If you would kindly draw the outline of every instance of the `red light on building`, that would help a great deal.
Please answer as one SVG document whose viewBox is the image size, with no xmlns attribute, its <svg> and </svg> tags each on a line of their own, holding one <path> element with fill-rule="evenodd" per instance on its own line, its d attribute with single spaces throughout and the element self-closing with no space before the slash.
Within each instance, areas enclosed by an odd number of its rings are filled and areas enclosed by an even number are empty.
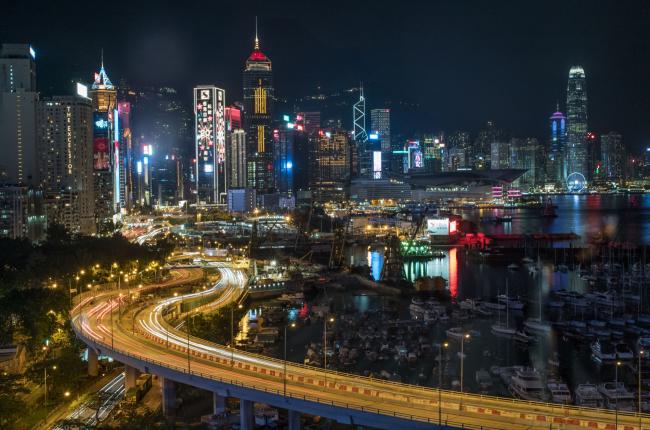
<svg viewBox="0 0 650 430">
<path fill-rule="evenodd" d="M 449 234 L 452 234 L 457 232 L 457 221 L 451 221 L 449 224 Z"/>
</svg>

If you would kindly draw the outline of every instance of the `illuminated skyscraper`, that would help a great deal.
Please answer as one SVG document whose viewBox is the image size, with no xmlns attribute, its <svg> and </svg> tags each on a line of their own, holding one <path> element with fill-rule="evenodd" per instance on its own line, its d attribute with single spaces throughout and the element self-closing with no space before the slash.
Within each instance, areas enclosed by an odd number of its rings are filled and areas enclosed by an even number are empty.
<svg viewBox="0 0 650 430">
<path fill-rule="evenodd" d="M 1 44 L 0 49 L 0 181 L 17 184 L 36 185 L 39 180 L 37 174 L 36 133 L 36 111 L 38 99 L 38 94 L 36 88 L 35 52 L 31 46 L 26 44 Z"/>
<path fill-rule="evenodd" d="M 566 176 L 576 173 L 588 178 L 587 165 L 587 149 L 586 145 L 587 121 L 587 96 L 585 72 L 581 66 L 574 66 L 570 68 L 567 91 L 567 122 L 566 155 Z"/>
<path fill-rule="evenodd" d="M 611 132 L 606 134 L 602 134 L 600 138 L 601 154 L 600 159 L 602 162 L 602 177 L 608 181 L 613 182 L 620 182 L 624 176 L 624 170 L 626 157 L 621 135 L 616 132 Z"/>
<path fill-rule="evenodd" d="M 243 76 L 244 115 L 244 128 L 247 140 L 247 177 L 248 187 L 253 188 L 260 193 L 269 193 L 275 191 L 274 178 L 272 117 L 274 109 L 274 95 L 272 66 L 271 61 L 260 49 L 259 39 L 256 30 L 254 49 L 246 61 Z"/>
<path fill-rule="evenodd" d="M 227 191 L 226 170 L 226 159 L 225 136 L 226 130 L 225 107 L 225 91 L 213 86 L 205 85 L 194 88 L 194 95 L 196 167 L 195 171 L 197 199 L 197 204 L 205 203 L 212 204 L 224 203 Z"/>
<path fill-rule="evenodd" d="M 550 130 L 550 141 L 548 157 L 547 176 L 551 182 L 563 184 L 567 175 L 566 171 L 565 158 L 567 132 L 566 125 L 566 118 L 563 113 L 559 111 L 559 105 L 557 111 L 549 118 Z"/>
<path fill-rule="evenodd" d="M 119 178 L 119 163 L 114 166 L 115 155 L 119 156 L 119 120 L 117 109 L 117 93 L 105 70 L 102 57 L 100 71 L 94 74 L 94 80 L 89 93 L 92 100 L 93 108 L 93 159 L 94 181 L 95 214 L 96 222 L 100 223 L 109 218 L 119 211 L 119 180 L 114 182 L 115 175 Z M 118 187 L 117 194 L 115 187 Z"/>
<path fill-rule="evenodd" d="M 93 112 L 91 100 L 81 95 L 75 96 L 58 96 L 41 100 L 38 105 L 38 136 L 39 170 L 48 210 L 49 223 L 55 222 L 65 226 L 71 233 L 93 234 L 96 230 L 94 215 L 93 176 L 93 155 L 92 150 L 93 128 Z"/>
</svg>

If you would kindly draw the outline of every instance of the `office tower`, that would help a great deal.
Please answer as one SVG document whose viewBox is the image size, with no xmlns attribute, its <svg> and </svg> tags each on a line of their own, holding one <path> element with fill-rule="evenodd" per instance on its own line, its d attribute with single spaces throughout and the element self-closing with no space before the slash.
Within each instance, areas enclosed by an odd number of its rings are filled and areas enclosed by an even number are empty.
<svg viewBox="0 0 650 430">
<path fill-rule="evenodd" d="M 485 127 L 480 130 L 475 141 L 472 149 L 473 161 L 473 165 L 475 169 L 480 170 L 492 167 L 491 166 L 492 143 L 499 142 L 507 142 L 508 140 L 504 132 L 496 127 L 493 121 L 487 121 Z"/>
<path fill-rule="evenodd" d="M 152 206 L 152 191 L 153 179 L 152 174 L 153 146 L 150 144 L 144 144 L 142 147 L 142 158 L 136 161 L 136 176 L 137 204 L 141 206 Z"/>
<path fill-rule="evenodd" d="M 235 106 L 225 107 L 226 127 L 227 131 L 232 131 L 240 129 L 243 129 L 242 118 L 242 111 L 239 107 Z"/>
<path fill-rule="evenodd" d="M 365 99 L 362 85 L 359 89 L 359 100 L 353 106 L 353 137 L 357 161 L 351 166 L 351 170 L 355 172 L 355 176 L 370 178 L 372 177 L 372 151 L 367 147 L 368 139 L 368 134 L 366 130 Z"/>
<path fill-rule="evenodd" d="M 540 146 L 536 138 L 513 138 L 510 143 L 510 161 L 509 166 L 510 168 L 527 170 L 526 172 L 513 183 L 515 186 L 528 189 L 535 186 L 542 181 L 544 175 L 542 167 L 543 163 L 543 154 Z"/>
<path fill-rule="evenodd" d="M 61 224 L 72 233 L 92 234 L 96 232 L 93 172 L 93 109 L 91 100 L 83 95 L 87 92 L 84 89 L 83 93 L 72 96 L 56 96 L 39 101 L 37 110 L 38 132 L 39 175 L 42 179 L 41 184 L 44 192 L 49 221 Z"/>
<path fill-rule="evenodd" d="M 155 157 L 151 164 L 153 164 L 151 171 L 152 196 L 155 204 L 161 206 L 173 206 L 183 199 L 183 166 L 181 157 L 174 154 L 166 154 L 162 156 Z"/>
<path fill-rule="evenodd" d="M 255 189 L 261 194 L 274 192 L 273 152 L 272 143 L 272 121 L 274 109 L 274 95 L 272 65 L 271 61 L 260 49 L 259 39 L 256 31 L 254 49 L 246 61 L 243 73 L 244 119 L 244 128 L 247 140 L 247 177 L 248 187 Z"/>
<path fill-rule="evenodd" d="M 94 80 L 91 86 L 90 95 L 93 107 L 93 163 L 95 210 L 95 222 L 100 223 L 110 218 L 119 211 L 119 193 L 115 197 L 113 178 L 115 170 L 112 165 L 116 145 L 117 137 L 119 133 L 119 117 L 117 113 L 117 93 L 105 70 L 102 57 L 100 69 L 94 76 Z"/>
<path fill-rule="evenodd" d="M 225 107 L 225 90 L 209 85 L 195 87 L 194 92 L 196 166 L 195 178 L 196 182 L 197 204 L 215 204 L 224 203 L 227 188 L 226 177 L 226 164 L 225 137 L 226 130 Z"/>
<path fill-rule="evenodd" d="M 391 146 L 390 109 L 372 109 L 370 113 L 371 115 L 371 132 L 379 134 L 380 148 L 382 155 L 382 171 L 387 172 L 390 164 Z"/>
<path fill-rule="evenodd" d="M 328 201 L 342 201 L 345 197 L 345 186 L 349 178 L 349 162 L 348 157 L 350 144 L 348 134 L 343 130 L 335 130 L 331 131 L 324 131 L 316 135 L 315 139 L 312 177 L 310 185 L 314 199 L 321 202 Z"/>
<path fill-rule="evenodd" d="M 37 169 L 36 138 L 36 108 L 38 97 L 36 86 L 35 57 L 35 52 L 31 46 L 26 44 L 1 44 L 0 50 L 0 182 L 19 184 L 36 185 L 39 181 Z"/>
<path fill-rule="evenodd" d="M 550 141 L 548 157 L 547 176 L 550 182 L 558 184 L 563 184 L 567 176 L 566 169 L 565 159 L 567 131 L 565 115 L 559 111 L 559 104 L 555 113 L 549 118 L 550 134 Z"/>
<path fill-rule="evenodd" d="M 228 211 L 233 212 L 245 213 L 252 212 L 256 206 L 256 193 L 254 189 L 244 188 L 232 188 L 228 190 L 227 197 L 227 205 Z"/>
<path fill-rule="evenodd" d="M 117 185 L 116 189 L 119 200 L 119 207 L 121 211 L 128 213 L 132 209 L 133 181 L 132 173 L 133 171 L 133 147 L 131 121 L 132 104 L 124 99 L 117 102 L 118 110 L 118 115 L 119 133 L 116 137 L 116 142 L 114 160 L 114 164 L 118 166 L 115 178 Z"/>
<path fill-rule="evenodd" d="M 307 135 L 310 135 L 318 132 L 321 127 L 321 113 L 317 111 L 313 112 L 300 112 L 296 113 L 295 122 L 296 126 L 300 126 Z"/>
<path fill-rule="evenodd" d="M 420 143 L 420 147 L 423 159 L 423 167 L 427 172 L 436 173 L 443 171 L 446 167 L 447 150 L 445 142 L 443 141 L 444 137 L 442 133 L 438 134 L 425 134 L 421 136 Z"/>
<path fill-rule="evenodd" d="M 230 175 L 229 182 L 229 187 L 240 188 L 245 188 L 247 184 L 246 167 L 246 135 L 243 129 L 236 129 L 229 134 L 229 152 L 228 161 L 230 166 L 229 171 Z"/>
<path fill-rule="evenodd" d="M 448 154 L 447 171 L 456 171 L 460 169 L 464 169 L 467 163 L 467 159 L 465 149 L 458 147 L 455 148 L 451 148 L 448 150 Z"/>
<path fill-rule="evenodd" d="M 600 159 L 602 162 L 602 177 L 609 182 L 616 182 L 620 183 L 624 178 L 624 172 L 626 160 L 625 148 L 624 148 L 621 135 L 616 132 L 612 132 L 600 135 L 600 148 L 601 152 Z"/>
<path fill-rule="evenodd" d="M 567 127 L 566 150 L 566 174 L 579 173 L 585 178 L 589 176 L 587 170 L 587 161 L 588 153 L 586 145 L 587 121 L 587 97 L 585 73 L 582 67 L 578 66 L 574 66 L 570 68 L 567 90 Z"/>
<path fill-rule="evenodd" d="M 492 170 L 501 169 L 506 169 L 510 167 L 510 142 L 499 141 L 499 142 L 491 142 L 490 165 Z"/>
</svg>

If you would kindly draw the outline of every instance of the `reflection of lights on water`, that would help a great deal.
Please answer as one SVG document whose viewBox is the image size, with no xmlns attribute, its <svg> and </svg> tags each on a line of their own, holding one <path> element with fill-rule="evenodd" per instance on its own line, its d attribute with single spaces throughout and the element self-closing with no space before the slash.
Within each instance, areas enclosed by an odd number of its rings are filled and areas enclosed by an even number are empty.
<svg viewBox="0 0 650 430">
<path fill-rule="evenodd" d="M 369 258 L 372 278 L 376 281 L 379 281 L 381 277 L 381 273 L 383 264 L 383 255 L 377 251 L 373 251 L 369 253 Z"/>
</svg>

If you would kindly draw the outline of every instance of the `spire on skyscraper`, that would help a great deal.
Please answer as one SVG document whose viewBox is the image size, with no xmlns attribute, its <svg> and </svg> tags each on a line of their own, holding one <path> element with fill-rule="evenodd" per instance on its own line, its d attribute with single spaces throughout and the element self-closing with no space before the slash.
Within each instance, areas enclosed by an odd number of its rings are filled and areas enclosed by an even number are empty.
<svg viewBox="0 0 650 430">
<path fill-rule="evenodd" d="M 258 20 L 256 15 L 255 20 L 255 39 L 254 48 L 255 50 L 259 50 L 260 49 L 259 45 L 258 30 Z"/>
<path fill-rule="evenodd" d="M 92 89 L 115 89 L 107 74 L 105 70 L 104 65 L 103 49 L 102 48 L 100 58 L 100 71 L 94 74 L 94 81 L 92 85 Z"/>
</svg>

